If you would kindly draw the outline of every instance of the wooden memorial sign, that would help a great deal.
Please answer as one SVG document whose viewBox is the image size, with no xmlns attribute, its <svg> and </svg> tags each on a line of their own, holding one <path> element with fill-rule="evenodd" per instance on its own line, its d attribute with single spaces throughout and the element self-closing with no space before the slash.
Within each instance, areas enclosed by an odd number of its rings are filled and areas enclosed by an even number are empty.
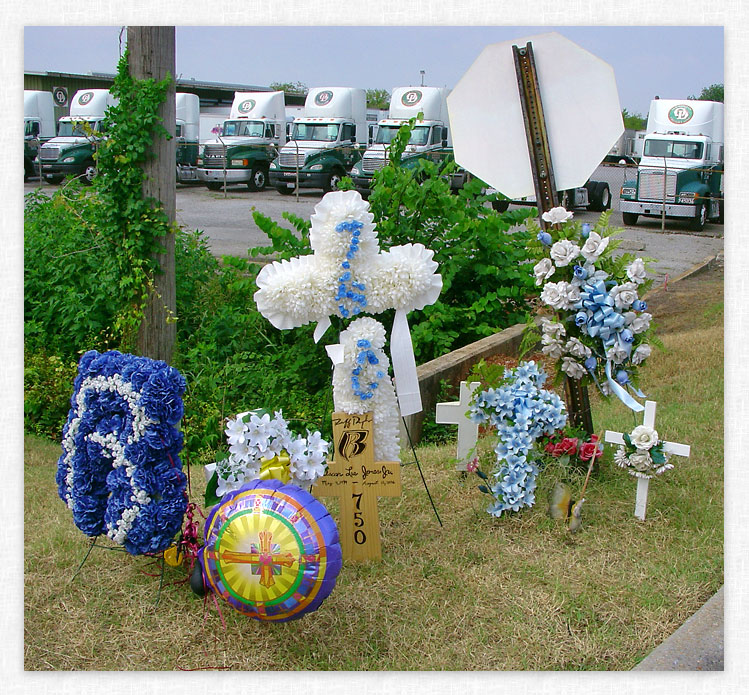
<svg viewBox="0 0 749 695">
<path fill-rule="evenodd" d="M 383 496 L 396 497 L 401 495 L 400 462 L 374 462 L 373 431 L 373 413 L 355 414 L 336 412 L 333 416 L 334 461 L 329 462 L 326 473 L 315 482 L 312 492 L 317 497 L 340 497 L 339 531 L 343 559 L 351 561 L 379 560 L 381 556 L 381 545 L 377 498 Z"/>
</svg>

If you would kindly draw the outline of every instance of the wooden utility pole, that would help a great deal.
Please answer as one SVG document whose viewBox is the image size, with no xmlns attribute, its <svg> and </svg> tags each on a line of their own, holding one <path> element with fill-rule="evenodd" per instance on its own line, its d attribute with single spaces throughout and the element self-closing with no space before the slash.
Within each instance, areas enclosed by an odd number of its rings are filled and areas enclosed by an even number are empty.
<svg viewBox="0 0 749 695">
<path fill-rule="evenodd" d="M 149 79 L 160 81 L 170 75 L 172 80 L 159 111 L 163 126 L 173 138 L 167 139 L 161 135 L 155 136 L 152 147 L 152 155 L 144 165 L 143 196 L 160 202 L 170 222 L 174 223 L 176 214 L 176 141 L 174 137 L 176 121 L 175 84 L 175 28 L 171 26 L 149 26 L 145 27 L 127 27 L 128 65 L 131 76 L 136 80 Z M 155 275 L 147 300 L 138 336 L 138 354 L 170 362 L 175 343 L 176 333 L 175 238 L 172 232 L 160 240 L 166 251 L 155 256 L 161 271 Z"/>
</svg>

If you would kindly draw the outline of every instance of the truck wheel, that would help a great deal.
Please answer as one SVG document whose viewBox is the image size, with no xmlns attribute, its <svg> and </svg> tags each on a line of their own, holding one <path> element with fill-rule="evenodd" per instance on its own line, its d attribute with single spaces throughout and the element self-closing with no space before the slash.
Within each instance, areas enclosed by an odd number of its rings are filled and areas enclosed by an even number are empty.
<svg viewBox="0 0 749 695">
<path fill-rule="evenodd" d="M 704 227 L 707 220 L 707 204 L 700 204 L 696 212 L 695 216 L 690 222 L 689 229 L 695 231 L 702 231 Z"/>
<path fill-rule="evenodd" d="M 92 184 L 94 179 L 97 174 L 97 170 L 93 162 L 86 164 L 84 171 L 81 176 L 82 181 L 86 184 Z"/>
<path fill-rule="evenodd" d="M 496 200 L 491 203 L 493 209 L 498 212 L 503 213 L 507 211 L 510 204 L 510 200 Z"/>
<path fill-rule="evenodd" d="M 323 189 L 326 193 L 337 189 L 338 185 L 342 179 L 342 175 L 338 172 L 333 172 L 330 176 L 327 182 L 323 185 Z"/>
<path fill-rule="evenodd" d="M 290 195 L 293 193 L 294 189 L 293 187 L 289 187 L 285 185 L 278 185 L 280 186 L 276 186 L 276 190 L 279 194 L 284 195 Z"/>
<path fill-rule="evenodd" d="M 588 190 L 589 192 L 589 210 L 597 212 L 602 212 L 609 209 L 611 201 L 610 191 L 607 183 L 603 182 L 590 182 L 593 183 Z"/>
<path fill-rule="evenodd" d="M 597 192 L 598 200 L 601 206 L 600 211 L 608 211 L 611 207 L 611 196 L 609 187 L 607 183 L 603 182 L 599 182 Z"/>
<path fill-rule="evenodd" d="M 635 213 L 622 212 L 623 224 L 630 226 L 636 226 L 639 215 Z"/>
<path fill-rule="evenodd" d="M 262 191 L 266 188 L 267 175 L 265 170 L 261 167 L 253 167 L 251 171 L 250 178 L 248 182 L 248 187 L 250 191 Z"/>
<path fill-rule="evenodd" d="M 218 182 L 206 182 L 206 184 L 207 188 L 211 191 L 216 191 L 221 190 L 223 184 Z"/>
</svg>

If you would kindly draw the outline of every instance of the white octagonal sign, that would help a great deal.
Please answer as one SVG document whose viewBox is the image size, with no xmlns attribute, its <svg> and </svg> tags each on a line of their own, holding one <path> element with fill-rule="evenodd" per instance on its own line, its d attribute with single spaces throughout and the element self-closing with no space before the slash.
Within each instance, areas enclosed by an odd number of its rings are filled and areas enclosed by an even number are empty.
<svg viewBox="0 0 749 695">
<path fill-rule="evenodd" d="M 512 47 L 524 48 L 529 41 L 532 45 L 549 142 L 556 187 L 560 191 L 582 186 L 601 162 L 624 130 L 622 117 L 613 69 L 608 64 L 557 33 L 548 33 L 487 46 L 448 96 L 448 110 L 456 163 L 508 197 L 514 199 L 535 194 Z"/>
</svg>

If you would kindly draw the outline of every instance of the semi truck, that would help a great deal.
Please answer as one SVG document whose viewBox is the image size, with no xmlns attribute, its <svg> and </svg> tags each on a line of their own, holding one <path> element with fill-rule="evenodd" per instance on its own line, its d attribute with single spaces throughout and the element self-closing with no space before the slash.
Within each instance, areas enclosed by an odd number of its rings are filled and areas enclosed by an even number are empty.
<svg viewBox="0 0 749 695">
<path fill-rule="evenodd" d="M 198 182 L 197 169 L 199 150 L 200 109 L 199 97 L 195 94 L 178 92 L 175 96 L 176 102 L 176 126 L 175 130 L 176 146 L 176 182 L 181 183 Z"/>
<path fill-rule="evenodd" d="M 557 193 L 559 204 L 569 210 L 583 208 L 597 212 L 602 212 L 611 208 L 611 196 L 609 184 L 604 181 L 589 180 L 581 187 L 559 191 Z M 536 202 L 535 195 L 512 200 L 505 198 L 493 200 L 491 204 L 494 209 L 500 212 L 506 211 L 511 203 L 516 205 L 535 206 Z M 498 194 L 496 189 L 490 188 L 485 190 L 488 195 Z"/>
<path fill-rule="evenodd" d="M 34 161 L 38 155 L 39 146 L 56 136 L 56 127 L 54 109 L 54 100 L 51 92 L 31 90 L 24 90 L 24 181 L 35 174 Z"/>
<path fill-rule="evenodd" d="M 723 222 L 724 209 L 723 194 L 724 140 L 723 120 L 724 110 L 723 103 L 697 100 L 656 99 L 651 102 L 641 158 L 637 170 L 637 178 L 624 181 L 620 196 L 620 209 L 625 225 L 635 225 L 640 216 L 687 219 L 692 230 L 701 230 L 709 219 Z"/>
<path fill-rule="evenodd" d="M 202 161 L 198 168 L 198 177 L 211 190 L 218 190 L 226 184 L 245 183 L 251 191 L 261 191 L 266 187 L 269 167 L 286 140 L 286 125 L 284 95 L 282 91 L 269 92 L 235 92 L 229 119 L 223 122 L 220 136 L 206 142 L 203 149 Z"/>
<path fill-rule="evenodd" d="M 439 164 L 453 158 L 452 137 L 449 126 L 447 103 L 448 88 L 422 87 L 398 87 L 393 89 L 387 118 L 379 121 L 374 142 L 364 153 L 362 159 L 353 166 L 350 175 L 358 191 L 365 197 L 369 193 L 374 173 L 387 164 L 389 145 L 401 126 L 412 118 L 418 117 L 401 160 L 401 166 L 408 168 L 415 167 L 420 159 L 429 159 Z M 465 170 L 459 168 L 451 177 L 451 189 L 460 189 L 469 177 Z"/>
<path fill-rule="evenodd" d="M 281 194 L 290 194 L 297 188 L 319 188 L 326 192 L 334 189 L 341 180 L 361 158 L 367 143 L 368 131 L 366 116 L 366 94 L 364 89 L 341 87 L 319 87 L 309 89 L 302 114 L 295 118 L 289 142 L 281 148 L 279 155 L 271 164 L 269 172 L 271 185 Z"/>
<path fill-rule="evenodd" d="M 77 91 L 71 101 L 70 115 L 61 117 L 58 122 L 57 136 L 44 143 L 39 149 L 37 164 L 46 181 L 58 184 L 66 175 L 79 176 L 86 182 L 91 182 L 96 174 L 95 153 L 101 130 L 101 123 L 108 108 L 116 103 L 116 99 L 106 89 L 88 89 Z"/>
</svg>

